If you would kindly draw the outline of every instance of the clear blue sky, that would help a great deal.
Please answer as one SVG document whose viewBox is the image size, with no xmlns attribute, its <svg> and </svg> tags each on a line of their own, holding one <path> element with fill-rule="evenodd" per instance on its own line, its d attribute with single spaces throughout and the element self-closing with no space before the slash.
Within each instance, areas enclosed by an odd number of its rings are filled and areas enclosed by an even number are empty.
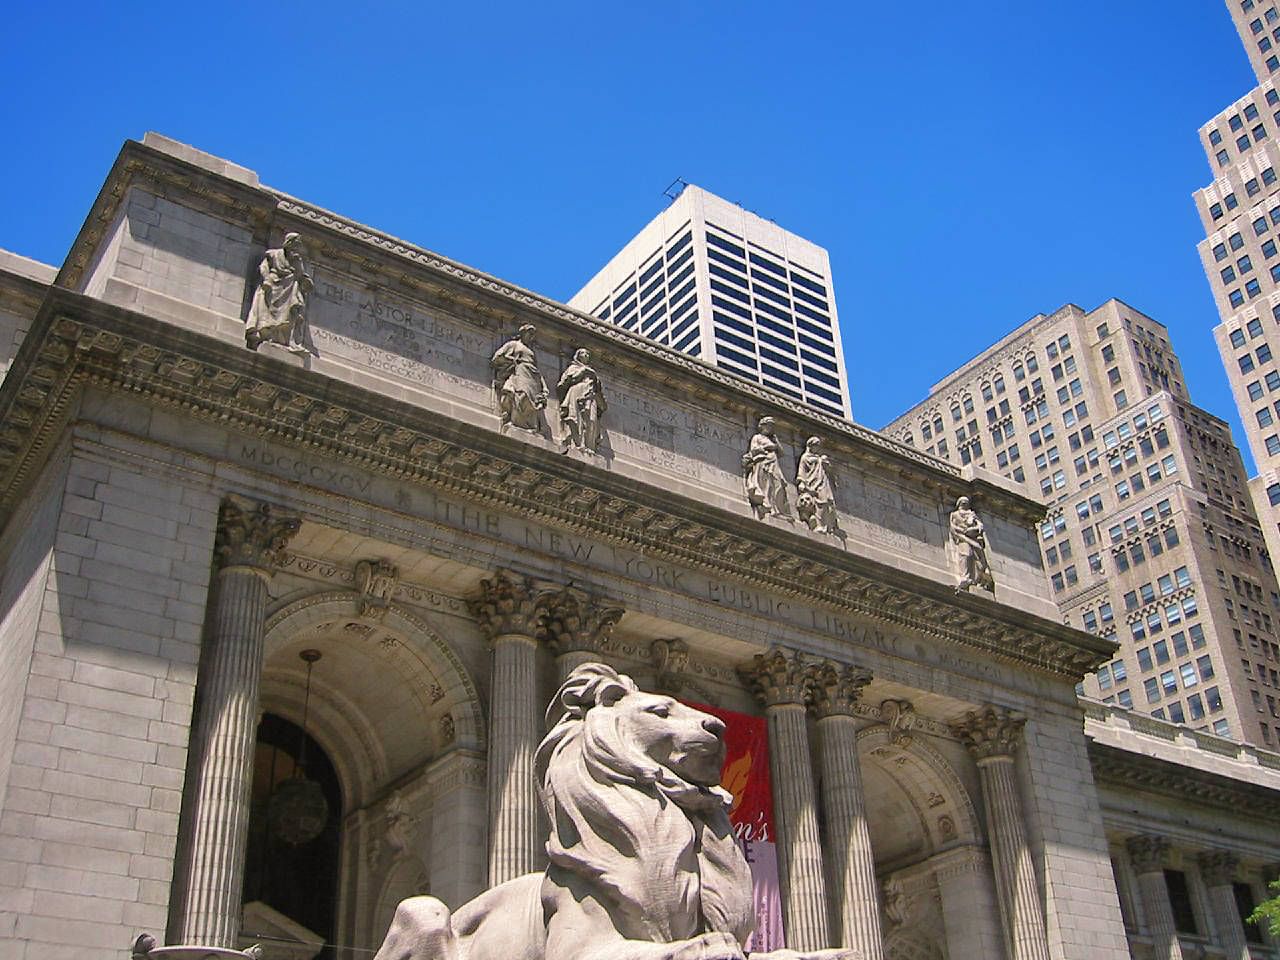
<svg viewBox="0 0 1280 960">
<path fill-rule="evenodd" d="M 565 300 L 662 207 L 664 186 L 680 175 L 830 249 L 856 420 L 878 428 L 922 397 L 932 383 L 1031 316 L 1072 301 L 1088 309 L 1114 296 L 1169 325 L 1194 401 L 1232 422 L 1238 442 L 1244 439 L 1211 333 L 1217 314 L 1194 246 L 1202 236 L 1190 194 L 1211 178 L 1196 129 L 1255 83 L 1222 0 L 1129 4 L 1106 0 L 921 4 L 723 2 L 694 4 L 550 3 L 535 4 L 347 3 L 206 4 L 11 3 L 0 43 L 0 117 L 9 142 L 0 155 L 0 247 L 60 264 L 122 142 L 152 129 L 253 168 L 265 183 L 552 297 Z"/>
</svg>

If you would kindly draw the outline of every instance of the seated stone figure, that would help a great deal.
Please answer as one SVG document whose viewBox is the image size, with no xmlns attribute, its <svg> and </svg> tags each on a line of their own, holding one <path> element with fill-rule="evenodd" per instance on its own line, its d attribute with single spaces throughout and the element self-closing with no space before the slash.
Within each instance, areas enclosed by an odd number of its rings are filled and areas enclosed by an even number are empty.
<svg viewBox="0 0 1280 960">
<path fill-rule="evenodd" d="M 435 897 L 413 897 L 401 903 L 375 960 L 740 960 L 754 921 L 750 871 L 734 839 L 728 816 L 731 796 L 718 785 L 724 754 L 722 721 L 670 698 L 639 691 L 632 680 L 601 664 L 583 664 L 566 679 L 547 713 L 553 725 L 535 755 L 542 800 L 553 828 L 547 847 L 549 865 L 543 873 L 525 875 L 491 889 L 452 913 Z M 776 960 L 856 960 L 857 952 L 837 949 L 805 954 L 784 950 L 752 956 Z"/>
</svg>

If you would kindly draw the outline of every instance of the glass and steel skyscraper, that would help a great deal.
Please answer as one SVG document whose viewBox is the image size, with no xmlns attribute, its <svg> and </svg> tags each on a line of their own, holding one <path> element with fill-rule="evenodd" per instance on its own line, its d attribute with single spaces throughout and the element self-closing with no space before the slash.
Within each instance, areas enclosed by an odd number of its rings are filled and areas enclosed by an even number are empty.
<svg viewBox="0 0 1280 960">
<path fill-rule="evenodd" d="M 677 198 L 618 252 L 569 302 L 574 307 L 837 416 L 851 419 L 848 386 L 827 251 L 740 207 L 689 184 Z"/>
</svg>

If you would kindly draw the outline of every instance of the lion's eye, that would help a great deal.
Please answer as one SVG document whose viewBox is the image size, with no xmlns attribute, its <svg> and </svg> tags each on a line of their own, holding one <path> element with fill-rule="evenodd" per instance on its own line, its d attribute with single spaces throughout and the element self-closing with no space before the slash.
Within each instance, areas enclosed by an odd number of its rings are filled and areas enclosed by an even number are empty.
<svg viewBox="0 0 1280 960">
<path fill-rule="evenodd" d="M 647 708 L 647 712 L 652 714 L 661 718 L 668 718 L 670 711 L 668 706 L 664 704 L 655 704 Z"/>
</svg>

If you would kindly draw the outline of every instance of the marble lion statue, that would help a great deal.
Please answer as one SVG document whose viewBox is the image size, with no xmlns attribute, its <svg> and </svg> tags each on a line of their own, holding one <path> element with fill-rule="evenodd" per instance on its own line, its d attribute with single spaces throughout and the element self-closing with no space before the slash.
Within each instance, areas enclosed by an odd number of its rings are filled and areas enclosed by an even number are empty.
<svg viewBox="0 0 1280 960">
<path fill-rule="evenodd" d="M 718 785 L 724 757 L 723 722 L 669 697 L 641 692 L 630 678 L 594 662 L 574 669 L 548 709 L 549 732 L 536 751 L 535 767 L 552 832 L 546 846 L 549 864 L 544 872 L 522 876 L 490 889 L 452 913 L 439 899 L 420 895 L 401 902 L 375 960 L 744 960 L 743 946 L 754 925 L 750 872 L 728 822 L 730 795 Z M 857 951 L 834 949 L 802 954 L 789 950 L 752 954 L 752 960 L 858 960 Z"/>
</svg>

